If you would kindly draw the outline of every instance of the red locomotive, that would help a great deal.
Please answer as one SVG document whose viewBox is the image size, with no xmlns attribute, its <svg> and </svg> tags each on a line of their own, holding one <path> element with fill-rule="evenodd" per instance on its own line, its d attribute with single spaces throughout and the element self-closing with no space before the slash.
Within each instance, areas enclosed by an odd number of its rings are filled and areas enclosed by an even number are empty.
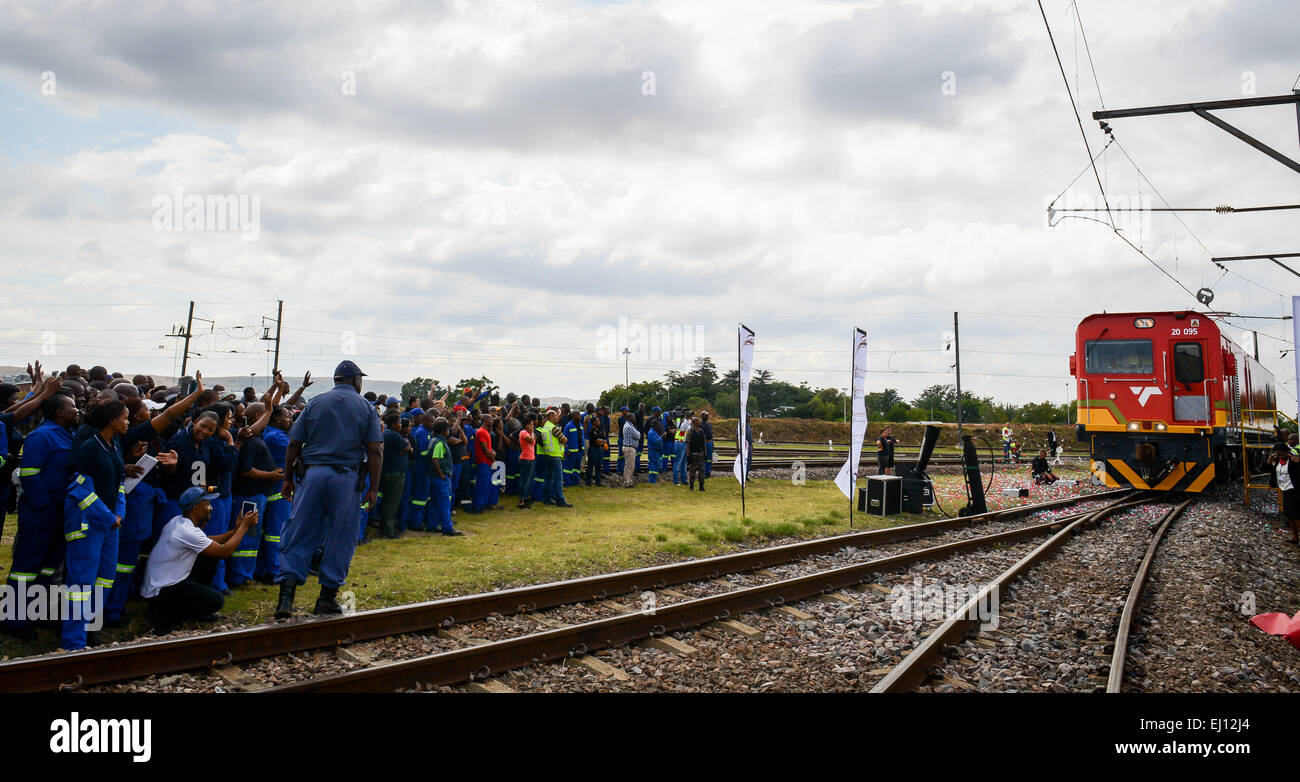
<svg viewBox="0 0 1300 782">
<path fill-rule="evenodd" d="M 1095 474 L 1109 486 L 1168 491 L 1200 492 L 1216 477 L 1221 483 L 1242 472 L 1243 439 L 1249 445 L 1268 444 L 1275 436 L 1276 417 L 1271 412 L 1276 406 L 1273 374 L 1223 334 L 1218 324 L 1208 314 L 1184 311 L 1100 314 L 1086 317 L 1077 328 L 1075 354 L 1070 357 L 1070 371 L 1077 379 L 1077 438 L 1089 446 Z M 1246 450 L 1254 468 L 1259 467 L 1267 452 L 1263 449 Z"/>
</svg>

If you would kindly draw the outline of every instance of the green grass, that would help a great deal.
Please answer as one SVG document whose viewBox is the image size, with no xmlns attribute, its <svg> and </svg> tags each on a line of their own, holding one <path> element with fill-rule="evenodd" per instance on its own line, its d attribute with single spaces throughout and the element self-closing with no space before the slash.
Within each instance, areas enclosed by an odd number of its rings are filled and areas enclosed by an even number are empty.
<svg viewBox="0 0 1300 782">
<path fill-rule="evenodd" d="M 503 509 L 476 516 L 457 514 L 456 525 L 466 536 L 451 538 L 425 533 L 408 533 L 401 540 L 373 542 L 357 549 L 345 589 L 354 592 L 357 608 L 362 610 L 576 577 L 719 553 L 736 547 L 768 544 L 777 538 L 807 538 L 849 532 L 847 500 L 830 481 L 810 480 L 801 487 L 782 480 L 754 479 L 745 488 L 745 515 L 740 514 L 740 486 L 726 471 L 709 482 L 705 493 L 666 483 L 640 484 L 634 489 L 581 487 L 566 489 L 566 496 L 576 507 L 563 509 L 540 505 L 520 511 L 509 498 L 503 498 Z M 241 587 L 228 598 L 222 613 L 237 625 L 270 621 L 277 593 L 274 587 L 254 584 Z M 17 656 L 54 650 L 58 639 L 47 629 L 35 643 L 0 636 L 0 655 Z M 855 513 L 855 529 L 878 528 L 935 519 L 935 513 L 881 517 Z M 142 602 L 132 601 L 130 627 L 103 631 L 106 641 L 126 640 L 147 631 Z M 8 568 L 16 519 L 9 516 L 0 543 L 0 565 Z M 298 607 L 309 608 L 318 591 L 314 578 L 299 590 Z M 936 476 L 941 497 L 945 487 L 961 486 L 958 476 Z"/>
</svg>

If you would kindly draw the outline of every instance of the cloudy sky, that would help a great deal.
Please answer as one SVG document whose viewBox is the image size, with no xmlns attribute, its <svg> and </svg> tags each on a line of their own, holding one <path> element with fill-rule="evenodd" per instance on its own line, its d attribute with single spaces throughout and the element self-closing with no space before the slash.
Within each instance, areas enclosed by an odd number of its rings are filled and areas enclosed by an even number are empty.
<svg viewBox="0 0 1300 782">
<path fill-rule="evenodd" d="M 1098 191 L 1087 157 L 1038 7 L 1022 2 L 521 2 L 297 3 L 0 3 L 0 313 L 0 365 L 98 363 L 123 371 L 176 372 L 179 340 L 163 337 L 197 301 L 192 364 L 215 376 L 268 370 L 260 325 L 284 299 L 283 368 L 325 374 L 346 354 L 379 379 L 489 375 L 507 388 L 579 398 L 623 381 L 622 341 L 633 340 L 632 379 L 655 378 L 701 354 L 734 367 L 736 322 L 756 330 L 756 366 L 816 387 L 848 385 L 852 327 L 871 334 L 868 388 L 897 387 L 907 395 L 952 377 L 942 340 L 961 310 L 963 387 L 1008 400 L 1066 400 L 1074 325 L 1089 312 L 1197 307 L 1193 298 L 1101 223 L 1073 218 L 1049 227 L 1045 206 L 1097 207 Z M 1094 155 L 1107 141 L 1088 114 L 1097 109 L 1289 93 L 1300 72 L 1300 23 L 1289 0 L 1200 0 L 1176 3 L 1044 0 Z M 1297 175 L 1193 115 L 1112 121 L 1117 140 L 1097 161 L 1111 204 L 1192 207 L 1297 203 Z M 1123 234 L 1190 290 L 1211 286 L 1216 310 L 1277 317 L 1287 311 L 1298 279 L 1266 262 L 1234 264 L 1225 276 L 1209 256 L 1300 251 L 1294 211 L 1249 215 L 1117 215 Z M 1225 116 L 1287 154 L 1300 157 L 1294 108 L 1234 110 Z M 1229 333 L 1260 327 L 1262 353 L 1295 404 L 1288 321 L 1234 321 Z M 247 220 L 224 229 L 204 211 L 229 197 Z M 654 329 L 668 336 L 665 345 L 640 339 Z"/>
</svg>

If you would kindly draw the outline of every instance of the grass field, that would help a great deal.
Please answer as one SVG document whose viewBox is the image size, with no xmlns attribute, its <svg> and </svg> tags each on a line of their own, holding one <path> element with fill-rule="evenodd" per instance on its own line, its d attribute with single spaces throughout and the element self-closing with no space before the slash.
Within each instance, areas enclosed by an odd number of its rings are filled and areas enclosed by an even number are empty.
<svg viewBox="0 0 1300 782">
<path fill-rule="evenodd" d="M 466 536 L 454 538 L 410 531 L 401 540 L 372 542 L 357 549 L 346 588 L 354 593 L 358 610 L 362 610 L 581 576 L 714 554 L 732 549 L 849 532 L 848 501 L 830 481 L 810 480 L 801 486 L 777 479 L 752 479 L 745 491 L 746 513 L 741 516 L 739 484 L 726 468 L 716 471 L 704 494 L 668 483 L 636 485 L 635 489 L 583 487 L 565 489 L 574 509 L 535 505 L 529 510 L 517 509 L 513 498 L 503 496 L 502 509 L 478 515 L 456 514 L 456 525 Z M 222 611 L 229 623 L 239 625 L 270 621 L 277 594 L 276 587 L 249 583 L 233 592 Z M 31 643 L 0 635 L 0 655 L 9 657 L 51 651 L 58 645 L 52 625 Z M 940 514 L 932 513 L 883 517 L 854 513 L 856 530 L 933 520 Z M 126 640 L 148 632 L 143 603 L 132 601 L 130 626 L 103 631 L 105 641 Z M 935 476 L 936 492 L 952 513 L 963 500 L 964 490 L 957 476 Z M 7 572 L 16 518 L 8 516 L 0 544 L 0 560 Z M 313 578 L 299 590 L 298 608 L 309 610 L 318 590 Z M 996 495 L 990 498 L 990 506 L 1019 502 Z"/>
</svg>

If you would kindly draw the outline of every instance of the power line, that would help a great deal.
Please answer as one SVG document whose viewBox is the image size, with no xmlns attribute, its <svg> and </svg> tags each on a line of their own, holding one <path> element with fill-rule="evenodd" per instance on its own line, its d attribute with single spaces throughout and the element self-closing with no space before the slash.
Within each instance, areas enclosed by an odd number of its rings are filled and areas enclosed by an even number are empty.
<svg viewBox="0 0 1300 782">
<path fill-rule="evenodd" d="M 1107 208 L 1109 217 L 1109 204 L 1104 187 L 1101 182 L 1101 178 L 1092 155 L 1090 146 L 1077 107 L 1073 93 L 1070 89 L 1069 83 L 1049 24 L 1041 0 L 1037 0 L 1041 15 L 1046 28 L 1056 61 L 1061 74 L 1080 133 L 1103 201 Z M 1111 226 L 1114 230 L 1114 223 L 1113 218 L 1109 218 Z"/>
<path fill-rule="evenodd" d="M 1089 157 L 1089 166 L 1093 170 L 1105 208 L 1108 220 L 1112 231 L 1162 273 L 1199 302 L 1199 297 L 1183 284 L 1175 275 L 1171 274 L 1137 245 L 1122 234 L 1114 224 L 1113 214 L 1099 173 L 1096 166 L 1096 159 L 1102 155 L 1093 156 L 1083 127 L 1074 96 L 1065 73 L 1058 49 L 1043 7 L 1042 0 L 1038 0 L 1038 5 L 1070 102 L 1074 114 Z M 1158 211 L 1170 211 L 1183 227 L 1201 247 L 1208 256 L 1213 256 L 1209 249 L 1181 218 L 1159 191 L 1114 136 L 1113 132 L 1106 123 L 1102 122 L 1101 127 L 1115 143 L 1139 175 L 1158 196 L 1167 209 Z M 1084 42 L 1086 52 L 1102 108 L 1105 108 L 1100 85 L 1076 1 L 1072 5 L 1077 23 Z M 1227 269 L 1221 265 L 1225 272 L 1233 274 L 1246 282 L 1279 295 L 1281 294 Z M 1258 207 L 1232 211 L 1269 211 L 1280 208 L 1297 208 L 1289 206 L 1285 207 Z M 1054 204 L 1062 196 L 1058 196 L 1052 203 Z M 1062 211 L 1085 211 L 1083 210 L 1058 210 Z M 1054 210 L 1049 205 L 1049 214 Z M 1076 176 L 1071 185 L 1080 177 Z M 1109 147 L 1110 141 L 1102 151 Z"/>
<path fill-rule="evenodd" d="M 1097 91 L 1099 102 L 1103 109 L 1105 108 L 1104 100 L 1093 60 L 1086 36 L 1086 32 L 1081 17 L 1078 7 L 1077 0 L 1070 4 L 1074 11 L 1075 17 L 1084 45 L 1085 51 Z"/>
</svg>

